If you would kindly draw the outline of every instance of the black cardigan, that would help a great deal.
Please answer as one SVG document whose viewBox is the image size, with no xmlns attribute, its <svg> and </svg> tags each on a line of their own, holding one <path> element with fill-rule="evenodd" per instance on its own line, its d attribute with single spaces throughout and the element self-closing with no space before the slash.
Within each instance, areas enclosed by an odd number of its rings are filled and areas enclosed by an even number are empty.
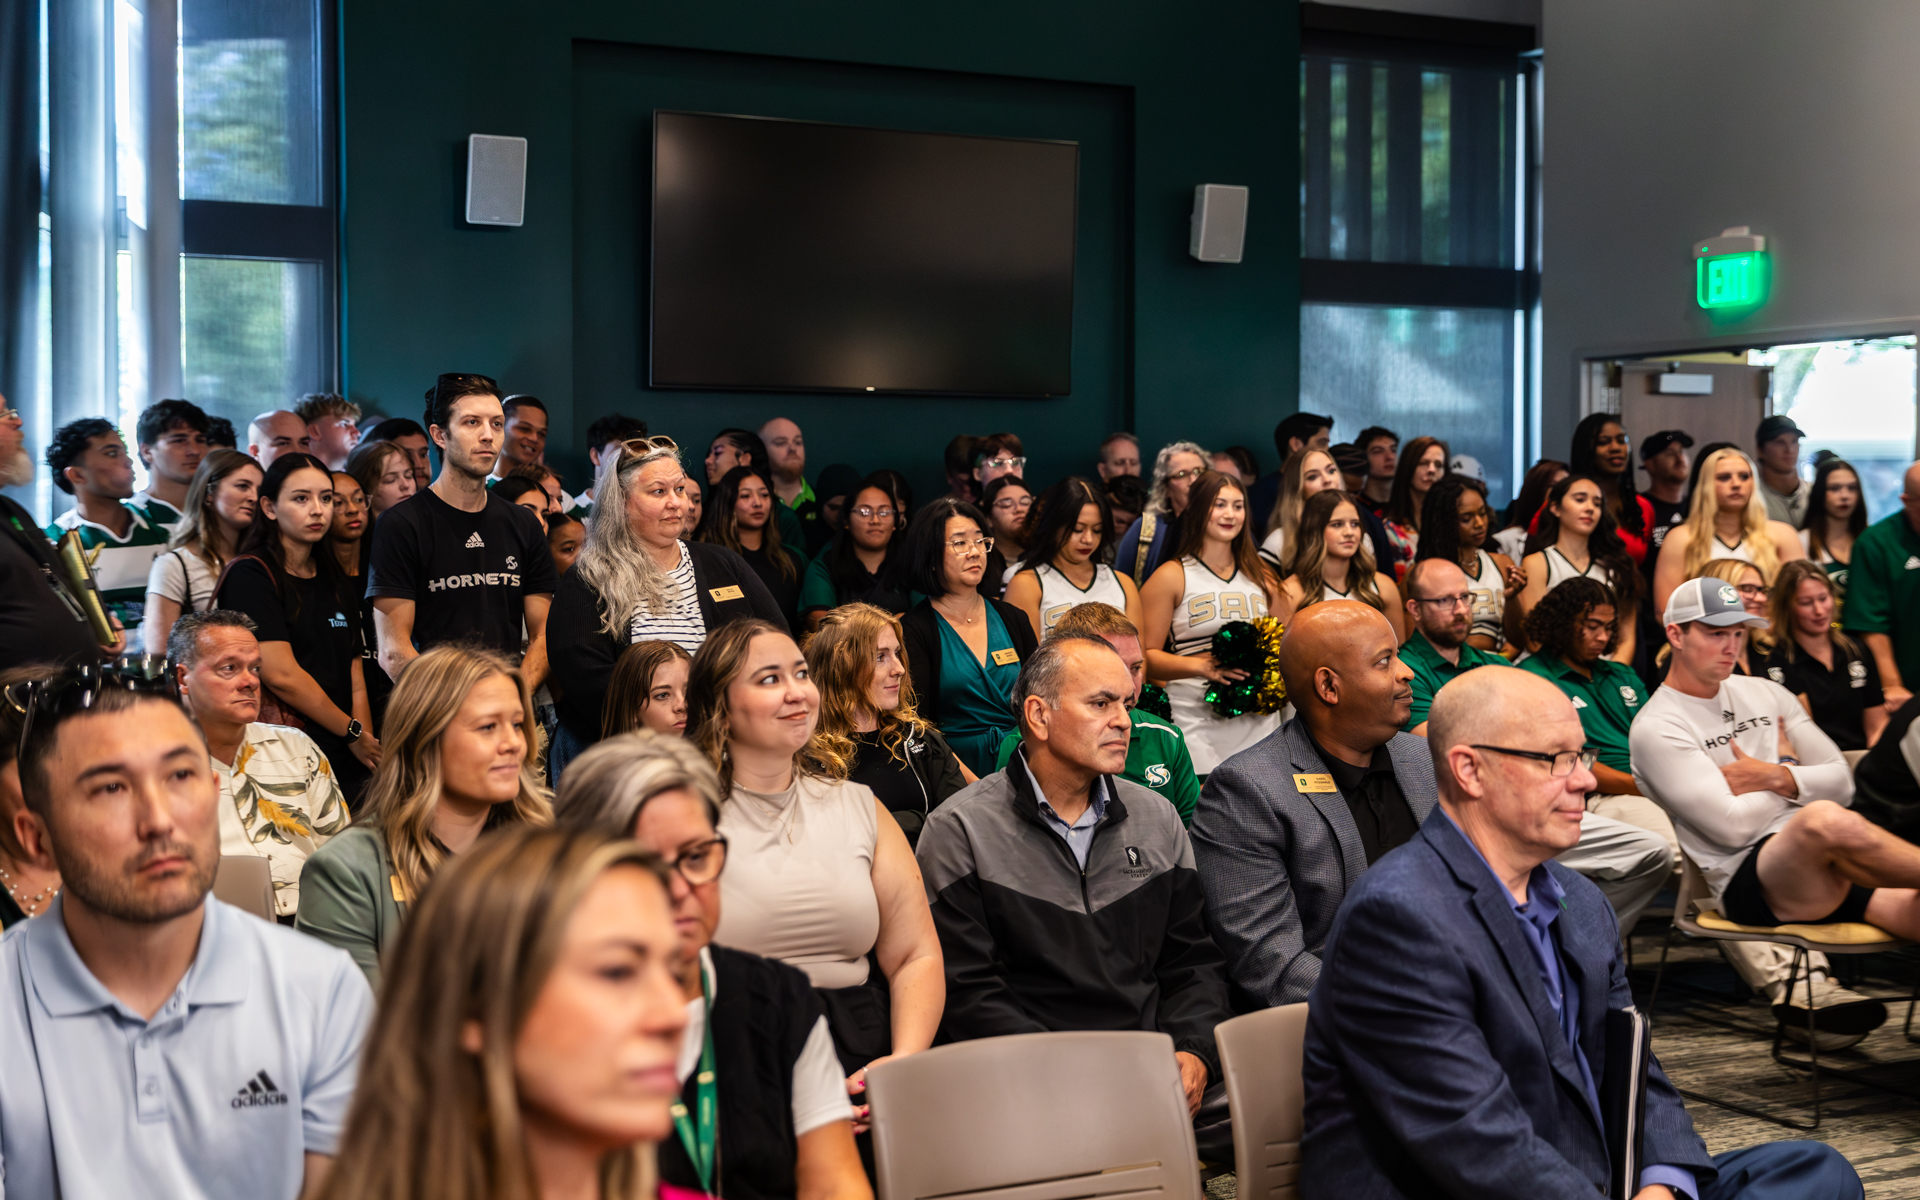
<svg viewBox="0 0 1920 1200">
<path fill-rule="evenodd" d="M 599 596 L 575 570 L 563 575 L 553 600 L 547 624 L 547 646 L 557 710 L 561 722 L 584 745 L 600 741 L 603 702 L 614 666 L 630 642 L 605 633 Z M 789 623 L 753 568 L 733 550 L 704 543 L 688 543 L 699 607 L 708 634 L 736 619 L 762 618 L 787 631 Z M 717 601 L 712 593 L 730 586 L 740 589 L 738 598 Z"/>
<path fill-rule="evenodd" d="M 915 694 L 916 711 L 937 725 L 942 719 L 938 704 L 941 656 L 939 623 L 942 619 L 933 608 L 930 600 L 921 600 L 901 618 L 908 669 Z M 987 598 L 985 602 L 998 612 L 1007 629 L 1019 659 L 1022 663 L 1037 649 L 1038 643 L 1029 618 L 1024 611 L 1003 601 Z"/>
</svg>

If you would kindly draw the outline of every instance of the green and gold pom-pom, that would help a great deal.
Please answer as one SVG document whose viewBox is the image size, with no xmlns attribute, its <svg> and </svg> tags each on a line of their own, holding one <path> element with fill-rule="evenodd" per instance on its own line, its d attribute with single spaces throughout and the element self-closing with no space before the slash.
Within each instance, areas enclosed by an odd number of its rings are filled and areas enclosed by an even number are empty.
<svg viewBox="0 0 1920 1200">
<path fill-rule="evenodd" d="M 1149 682 L 1144 684 L 1136 707 L 1140 711 L 1150 714 L 1170 723 L 1174 720 L 1170 699 L 1164 689 L 1159 685 Z"/>
<path fill-rule="evenodd" d="M 1263 617 L 1252 621 L 1229 622 L 1213 635 L 1210 648 L 1217 664 L 1224 669 L 1245 671 L 1247 677 L 1233 684 L 1209 683 L 1203 697 L 1216 713 L 1224 718 L 1280 712 L 1287 704 L 1285 684 L 1279 669 L 1279 648 L 1285 627 L 1277 618 Z"/>
</svg>

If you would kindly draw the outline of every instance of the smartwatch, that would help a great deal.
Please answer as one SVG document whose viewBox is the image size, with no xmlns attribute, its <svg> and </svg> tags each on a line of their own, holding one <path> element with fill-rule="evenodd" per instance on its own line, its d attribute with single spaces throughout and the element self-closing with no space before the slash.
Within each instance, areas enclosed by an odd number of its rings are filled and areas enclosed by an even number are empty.
<svg viewBox="0 0 1920 1200">
<path fill-rule="evenodd" d="M 343 736 L 345 741 L 351 743 L 362 737 L 363 729 L 362 723 L 357 719 L 351 719 Z"/>
</svg>

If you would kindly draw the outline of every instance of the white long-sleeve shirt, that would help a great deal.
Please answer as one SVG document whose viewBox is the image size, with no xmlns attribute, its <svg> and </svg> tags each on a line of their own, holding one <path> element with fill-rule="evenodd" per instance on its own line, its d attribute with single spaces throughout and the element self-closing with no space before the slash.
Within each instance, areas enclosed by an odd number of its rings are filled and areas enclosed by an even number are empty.
<svg viewBox="0 0 1920 1200">
<path fill-rule="evenodd" d="M 1630 727 L 1630 748 L 1634 780 L 1642 793 L 1657 802 L 1671 817 L 1682 848 L 1704 874 L 1716 904 L 1744 856 L 1759 840 L 1781 828 L 1799 807 L 1819 798 L 1851 806 L 1854 779 L 1841 751 L 1812 720 L 1791 692 L 1765 678 L 1729 676 L 1713 699 L 1699 699 L 1662 685 Z M 1783 728 L 1800 764 L 1786 766 L 1797 783 L 1797 796 L 1788 797 L 1769 790 L 1734 794 L 1719 768 L 1734 761 L 1733 743 L 1750 757 L 1774 764 L 1780 760 L 1779 736 Z"/>
</svg>

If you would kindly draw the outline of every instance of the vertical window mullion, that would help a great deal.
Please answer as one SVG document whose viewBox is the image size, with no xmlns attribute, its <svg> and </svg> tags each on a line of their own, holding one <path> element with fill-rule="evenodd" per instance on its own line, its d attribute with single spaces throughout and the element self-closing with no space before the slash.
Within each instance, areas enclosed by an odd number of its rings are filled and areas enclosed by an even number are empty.
<svg viewBox="0 0 1920 1200">
<path fill-rule="evenodd" d="M 1303 217 L 1303 251 L 1309 257 L 1324 258 L 1329 256 L 1331 233 L 1331 113 L 1330 61 L 1324 58 L 1308 57 L 1303 60 Z"/>
<path fill-rule="evenodd" d="M 1398 62 L 1387 64 L 1386 211 L 1387 261 L 1416 263 L 1420 258 L 1421 179 L 1422 73 L 1418 65 Z"/>
</svg>

